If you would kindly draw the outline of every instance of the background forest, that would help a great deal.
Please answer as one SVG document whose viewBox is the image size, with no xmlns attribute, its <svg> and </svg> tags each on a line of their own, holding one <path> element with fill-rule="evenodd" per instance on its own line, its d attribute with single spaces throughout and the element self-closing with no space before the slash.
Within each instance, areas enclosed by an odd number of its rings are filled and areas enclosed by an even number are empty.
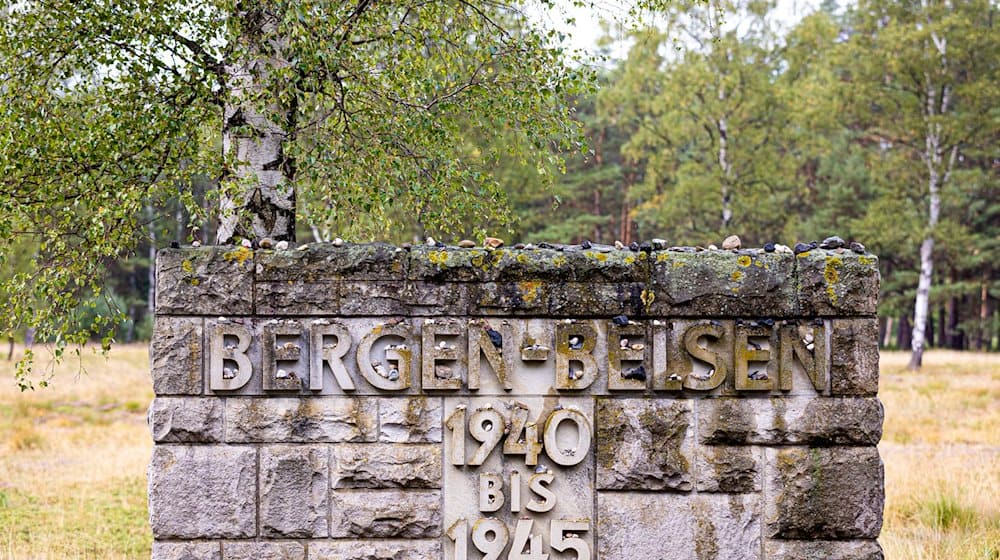
<svg viewBox="0 0 1000 560">
<path fill-rule="evenodd" d="M 485 223 L 455 214 L 450 227 L 425 228 L 421 213 L 393 207 L 392 197 L 382 200 L 378 214 L 333 218 L 314 212 L 325 200 L 301 200 L 298 221 L 299 242 L 330 240 L 420 242 L 428 234 L 450 243 L 488 233 L 514 242 L 631 242 L 663 237 L 672 245 L 719 245 L 728 234 L 739 234 L 745 246 L 818 240 L 831 235 L 859 241 L 881 258 L 882 294 L 880 309 L 881 346 L 908 350 L 916 323 L 923 327 L 928 347 L 1000 350 L 1000 274 L 1000 61 L 997 4 L 989 1 L 938 4 L 903 1 L 863 2 L 844 7 L 830 1 L 789 27 L 775 27 L 770 2 L 729 0 L 721 2 L 671 2 L 645 29 L 603 39 L 605 58 L 588 66 L 596 75 L 596 86 L 565 96 L 586 139 L 579 152 L 562 152 L 565 157 L 526 160 L 498 143 L 523 141 L 512 137 L 465 138 L 470 160 L 487 153 L 501 156 L 482 159 L 501 188 L 496 223 Z M 128 316 L 114 335 L 118 341 L 146 340 L 151 330 L 152 259 L 157 248 L 196 240 L 209 245 L 215 238 L 212 224 L 196 228 L 188 207 L 175 199 L 149 203 L 135 219 L 144 225 L 146 236 L 135 249 L 103 262 L 109 273 L 99 306 L 80 308 L 80 323 L 116 307 Z M 211 216 L 214 202 L 204 196 L 217 186 L 206 176 L 194 176 L 184 188 Z M 11 253 L 0 275 L 24 271 L 37 248 L 26 242 Z M 929 314 L 914 319 L 922 268 L 929 284 Z M 612 59 L 610 46 L 630 46 L 624 59 Z"/>
</svg>

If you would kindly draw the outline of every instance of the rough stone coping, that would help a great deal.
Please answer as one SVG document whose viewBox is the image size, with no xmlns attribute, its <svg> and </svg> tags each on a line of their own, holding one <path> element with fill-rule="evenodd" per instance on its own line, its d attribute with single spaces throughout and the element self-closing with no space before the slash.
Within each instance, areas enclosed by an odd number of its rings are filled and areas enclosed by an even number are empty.
<svg viewBox="0 0 1000 560">
<path fill-rule="evenodd" d="M 874 316 L 879 288 L 878 259 L 875 255 L 817 249 L 800 254 L 768 253 L 761 249 L 705 250 L 686 248 L 650 252 L 583 248 L 576 246 L 535 249 L 495 249 L 419 246 L 406 249 L 383 243 L 342 245 L 308 244 L 301 250 L 253 250 L 243 247 L 223 246 L 161 250 L 157 257 L 157 314 L 216 315 L 401 315 L 426 316 L 443 314 L 534 316 L 612 316 L 623 312 L 631 316 L 759 316 L 763 310 L 773 318 L 851 316 Z"/>
</svg>

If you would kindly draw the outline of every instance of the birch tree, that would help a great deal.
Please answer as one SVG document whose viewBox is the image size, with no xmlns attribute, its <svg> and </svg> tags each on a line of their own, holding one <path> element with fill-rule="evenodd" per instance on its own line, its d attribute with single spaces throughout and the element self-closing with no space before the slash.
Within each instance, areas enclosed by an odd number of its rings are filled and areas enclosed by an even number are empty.
<svg viewBox="0 0 1000 560">
<path fill-rule="evenodd" d="M 935 247 L 941 214 L 942 192 L 950 187 L 956 164 L 966 151 L 995 136 L 1000 126 L 997 53 L 998 37 L 996 4 L 986 1 L 940 2 L 932 0 L 916 2 L 859 2 L 853 15 L 855 26 L 845 52 L 852 65 L 845 65 L 850 75 L 851 93 L 872 135 L 880 142 L 883 150 L 896 150 L 908 154 L 922 169 L 924 226 L 919 245 L 919 271 L 914 304 L 911 369 L 920 368 L 924 349 L 934 271 Z"/>
<path fill-rule="evenodd" d="M 191 239 L 209 243 L 192 229 L 217 217 L 218 242 L 295 239 L 296 220 L 305 217 L 318 228 L 341 224 L 340 235 L 378 235 L 404 216 L 417 215 L 428 232 L 455 231 L 453 216 L 491 217 L 503 224 L 510 216 L 504 193 L 486 170 L 504 154 L 545 166 L 580 140 L 566 96 L 587 87 L 589 70 L 560 47 L 557 35 L 536 26 L 516 3 L 459 0 L 380 2 L 372 0 L 26 0 L 8 4 L 0 16 L 0 263 L 10 255 L 13 238 L 30 238 L 40 249 L 28 272 L 0 282 L 0 335 L 26 324 L 40 326 L 39 337 L 65 344 L 82 343 L 100 326 L 80 325 L 73 312 L 85 298 L 100 296 L 105 261 L 130 252 L 147 227 L 140 216 L 151 203 L 177 197 L 189 207 Z M 466 138 L 503 134 L 518 140 L 493 151 L 469 155 Z M 196 203 L 189 187 L 194 177 L 207 177 L 218 185 L 210 212 Z"/>
</svg>

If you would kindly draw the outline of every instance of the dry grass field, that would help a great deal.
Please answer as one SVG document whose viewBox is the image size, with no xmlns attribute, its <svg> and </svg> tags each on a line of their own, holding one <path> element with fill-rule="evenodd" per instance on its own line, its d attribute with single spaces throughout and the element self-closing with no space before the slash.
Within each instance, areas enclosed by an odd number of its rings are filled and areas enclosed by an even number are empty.
<svg viewBox="0 0 1000 560">
<path fill-rule="evenodd" d="M 13 383 L 12 364 L 0 361 L 0 559 L 148 558 L 151 539 L 146 520 L 145 469 L 152 445 L 145 424 L 145 410 L 151 398 L 145 346 L 116 347 L 109 360 L 88 354 L 81 362 L 64 363 L 55 370 L 49 388 L 19 394 Z M 887 353 L 882 356 L 881 396 L 886 408 L 885 434 L 880 448 L 886 467 L 887 500 L 882 541 L 888 560 L 1000 560 L 1000 355 L 940 352 L 928 352 L 923 372 L 907 372 L 905 354 Z"/>
</svg>

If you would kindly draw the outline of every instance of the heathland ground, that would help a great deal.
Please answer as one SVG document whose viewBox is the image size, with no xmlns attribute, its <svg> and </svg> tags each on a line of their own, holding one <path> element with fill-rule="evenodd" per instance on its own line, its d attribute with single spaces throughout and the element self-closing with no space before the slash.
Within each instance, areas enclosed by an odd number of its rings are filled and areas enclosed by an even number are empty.
<svg viewBox="0 0 1000 560">
<path fill-rule="evenodd" d="M 13 363 L 0 361 L 0 559 L 148 558 L 151 538 L 147 523 L 145 470 L 152 446 L 144 415 L 151 398 L 146 345 L 116 346 L 108 359 L 85 352 L 81 361 L 70 360 L 51 370 L 50 387 L 20 394 L 13 383 Z M 925 366 L 919 373 L 906 370 L 907 354 L 887 352 L 881 358 L 881 396 L 886 408 L 885 429 L 880 449 L 885 465 L 887 493 L 884 530 L 880 539 L 888 560 L 1000 560 L 1000 354 L 932 351 L 925 356 Z"/>
</svg>

